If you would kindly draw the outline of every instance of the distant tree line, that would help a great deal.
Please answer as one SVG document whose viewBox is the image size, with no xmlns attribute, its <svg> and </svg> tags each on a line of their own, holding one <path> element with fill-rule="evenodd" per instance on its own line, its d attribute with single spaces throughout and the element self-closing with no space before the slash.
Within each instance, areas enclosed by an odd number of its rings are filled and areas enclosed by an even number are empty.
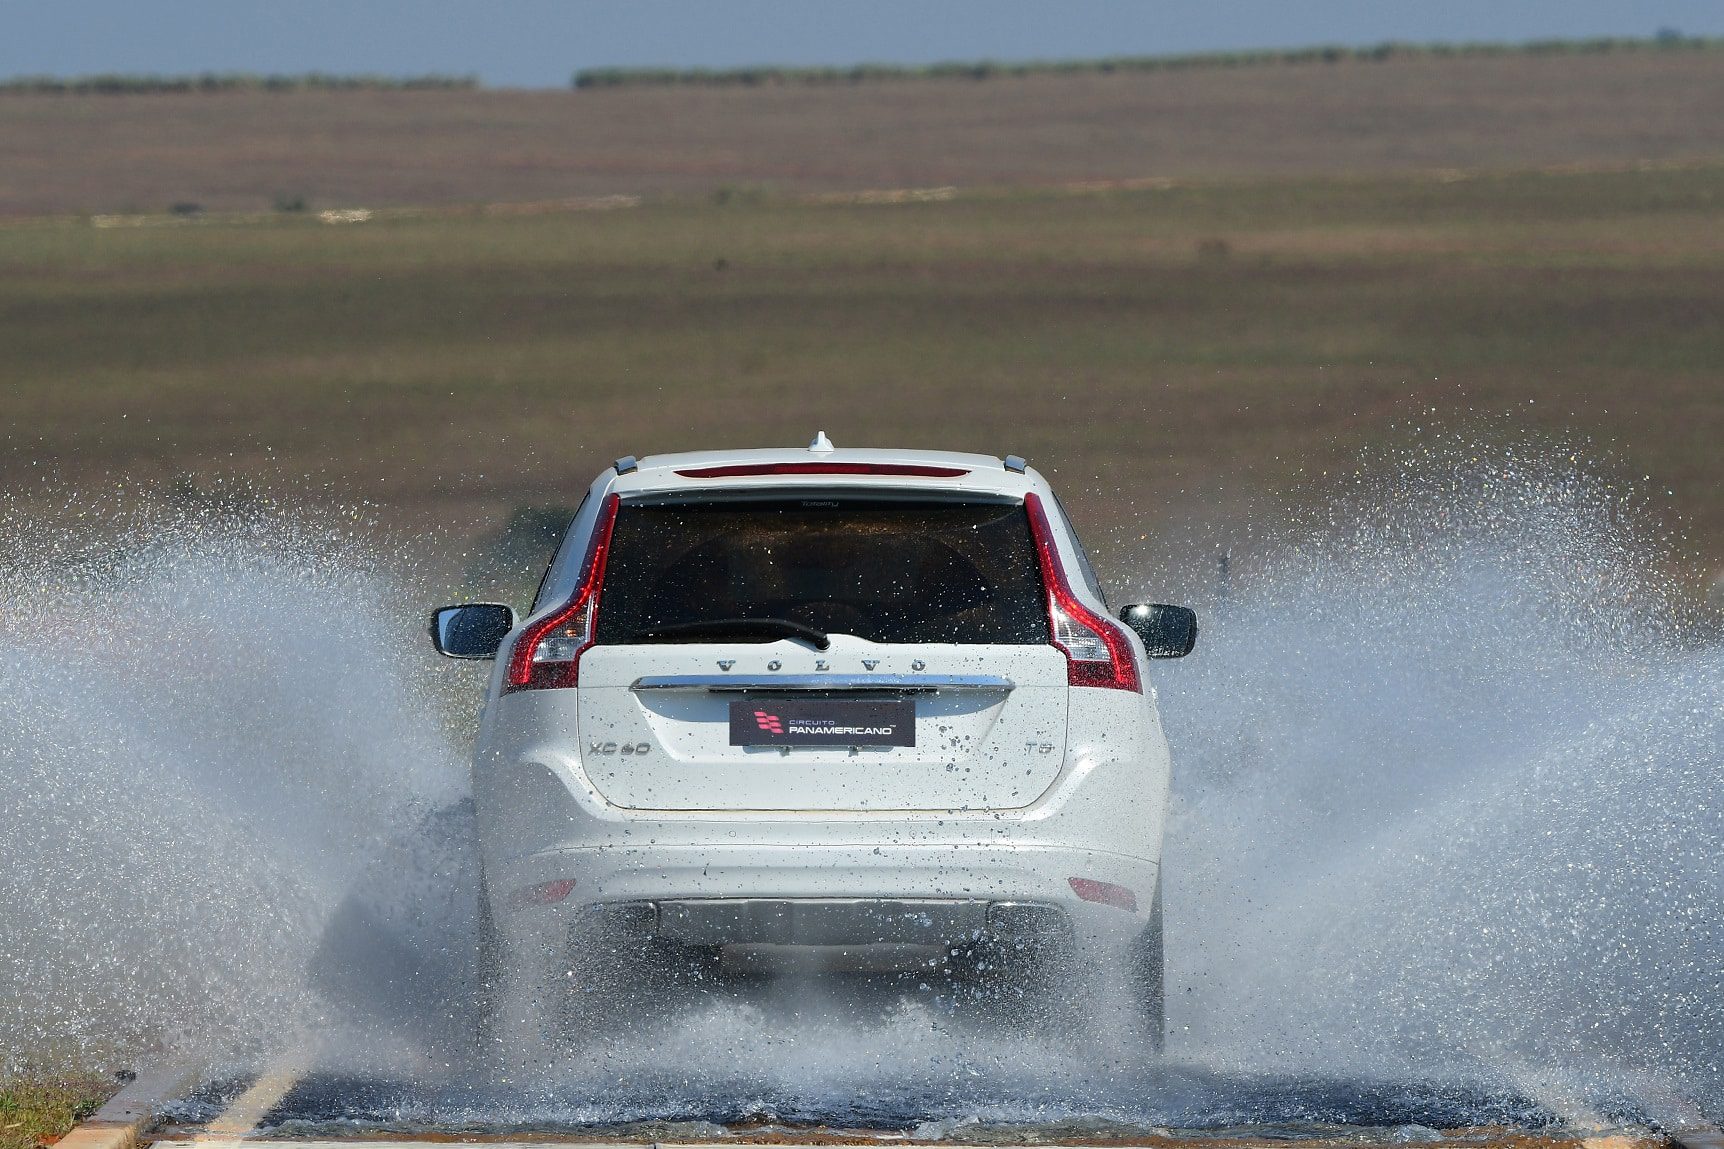
<svg viewBox="0 0 1724 1149">
<path fill-rule="evenodd" d="M 1666 29 L 1652 38 L 1551 39 L 1519 43 L 1385 43 L 1364 47 L 1324 46 L 1294 49 L 1020 62 L 944 62 L 914 66 L 868 64 L 840 67 L 744 67 L 728 69 L 602 68 L 580 70 L 571 79 L 574 89 L 687 86 L 707 87 L 834 86 L 917 79 L 981 80 L 1042 75 L 1138 73 L 1292 64 L 1374 62 L 1418 58 L 1590 55 L 1620 53 L 1724 51 L 1724 37 L 1693 37 Z M 434 74 L 400 77 L 370 75 L 213 73 L 190 75 L 106 74 L 77 77 L 29 76 L 0 80 L 0 94 L 106 95 L 172 93 L 355 91 L 473 90 L 481 86 L 477 76 Z"/>
<path fill-rule="evenodd" d="M 1606 38 L 1534 41 L 1521 43 L 1415 43 L 1389 42 L 1367 47 L 1322 46 L 1296 49 L 1005 63 L 993 61 L 945 62 L 916 66 L 867 64 L 845 67 L 746 67 L 726 69 L 614 68 L 585 69 L 574 74 L 574 89 L 682 86 L 713 87 L 799 86 L 837 86 L 912 79 L 982 80 L 1039 75 L 1139 73 L 1292 64 L 1374 62 L 1419 58 L 1594 55 L 1620 53 L 1724 51 L 1724 37 L 1694 37 L 1667 30 L 1652 38 Z"/>
<path fill-rule="evenodd" d="M 244 73 L 207 73 L 182 76 L 107 74 L 70 78 L 48 77 L 23 77 L 0 81 L 0 93 L 72 95 L 100 95 L 258 91 L 277 92 L 373 90 L 462 90 L 478 88 L 479 82 L 476 76 L 433 75 L 398 77 L 312 73 L 295 75 L 264 75 Z"/>
</svg>

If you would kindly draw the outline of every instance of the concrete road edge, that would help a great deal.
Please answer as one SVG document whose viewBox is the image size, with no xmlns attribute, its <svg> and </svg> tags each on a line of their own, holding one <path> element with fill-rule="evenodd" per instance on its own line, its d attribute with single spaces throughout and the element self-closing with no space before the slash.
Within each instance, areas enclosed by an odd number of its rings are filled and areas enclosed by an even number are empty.
<svg viewBox="0 0 1724 1149">
<path fill-rule="evenodd" d="M 90 1117 L 58 1141 L 55 1149 L 135 1149 L 141 1136 L 152 1126 L 162 1105 L 172 1100 L 197 1081 L 196 1066 L 180 1063 L 169 1063 L 145 1071 L 102 1106 Z"/>
<path fill-rule="evenodd" d="M 1717 1128 L 1709 1126 L 1693 1126 L 1672 1132 L 1670 1140 L 1682 1149 L 1724 1149 L 1724 1133 Z"/>
</svg>

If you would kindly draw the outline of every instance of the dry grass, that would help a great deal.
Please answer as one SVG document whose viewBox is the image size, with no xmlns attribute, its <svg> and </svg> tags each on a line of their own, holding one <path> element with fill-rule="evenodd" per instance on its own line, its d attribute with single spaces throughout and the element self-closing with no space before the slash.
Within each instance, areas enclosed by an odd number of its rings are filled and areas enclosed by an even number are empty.
<svg viewBox="0 0 1724 1149">
<path fill-rule="evenodd" d="M 979 83 L 934 80 L 835 88 L 685 88 L 566 91 L 265 91 L 97 96 L 11 95 L 0 96 L 0 135 L 7 143 L 0 175 L 0 216 L 66 212 L 164 211 L 173 203 L 197 203 L 214 210 L 270 210 L 276 203 L 303 200 L 314 208 L 530 200 L 615 193 L 698 195 L 759 186 L 790 192 L 926 186 L 1019 186 L 1160 176 L 1203 177 L 1632 163 L 1724 155 L 1724 52 L 1649 52 L 1566 56 L 1407 57 L 1372 63 L 1270 65 L 1240 69 L 1006 77 Z"/>
</svg>

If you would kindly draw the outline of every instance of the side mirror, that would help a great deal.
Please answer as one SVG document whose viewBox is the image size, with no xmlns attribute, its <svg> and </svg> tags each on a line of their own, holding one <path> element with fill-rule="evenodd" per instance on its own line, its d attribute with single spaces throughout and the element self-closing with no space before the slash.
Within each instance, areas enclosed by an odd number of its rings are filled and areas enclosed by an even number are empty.
<svg viewBox="0 0 1724 1149">
<path fill-rule="evenodd" d="M 511 608 L 503 604 L 477 603 L 442 607 L 432 614 L 430 628 L 431 639 L 436 650 L 447 657 L 466 659 L 491 659 L 495 657 L 503 639 L 515 626 L 515 616 Z"/>
<path fill-rule="evenodd" d="M 1194 647 L 1198 633 L 1197 618 L 1193 610 L 1181 606 L 1161 604 L 1137 604 L 1122 608 L 1119 618 L 1140 636 L 1145 646 L 1148 656 L 1154 658 L 1178 658 L 1189 654 Z"/>
</svg>

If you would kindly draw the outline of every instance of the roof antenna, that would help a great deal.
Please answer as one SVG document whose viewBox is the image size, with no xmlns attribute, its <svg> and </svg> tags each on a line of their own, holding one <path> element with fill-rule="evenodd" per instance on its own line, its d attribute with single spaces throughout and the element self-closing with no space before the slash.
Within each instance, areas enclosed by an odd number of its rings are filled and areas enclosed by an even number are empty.
<svg viewBox="0 0 1724 1149">
<path fill-rule="evenodd" d="M 819 430 L 808 448 L 809 452 L 825 454 L 835 451 L 834 445 L 823 430 Z"/>
</svg>

